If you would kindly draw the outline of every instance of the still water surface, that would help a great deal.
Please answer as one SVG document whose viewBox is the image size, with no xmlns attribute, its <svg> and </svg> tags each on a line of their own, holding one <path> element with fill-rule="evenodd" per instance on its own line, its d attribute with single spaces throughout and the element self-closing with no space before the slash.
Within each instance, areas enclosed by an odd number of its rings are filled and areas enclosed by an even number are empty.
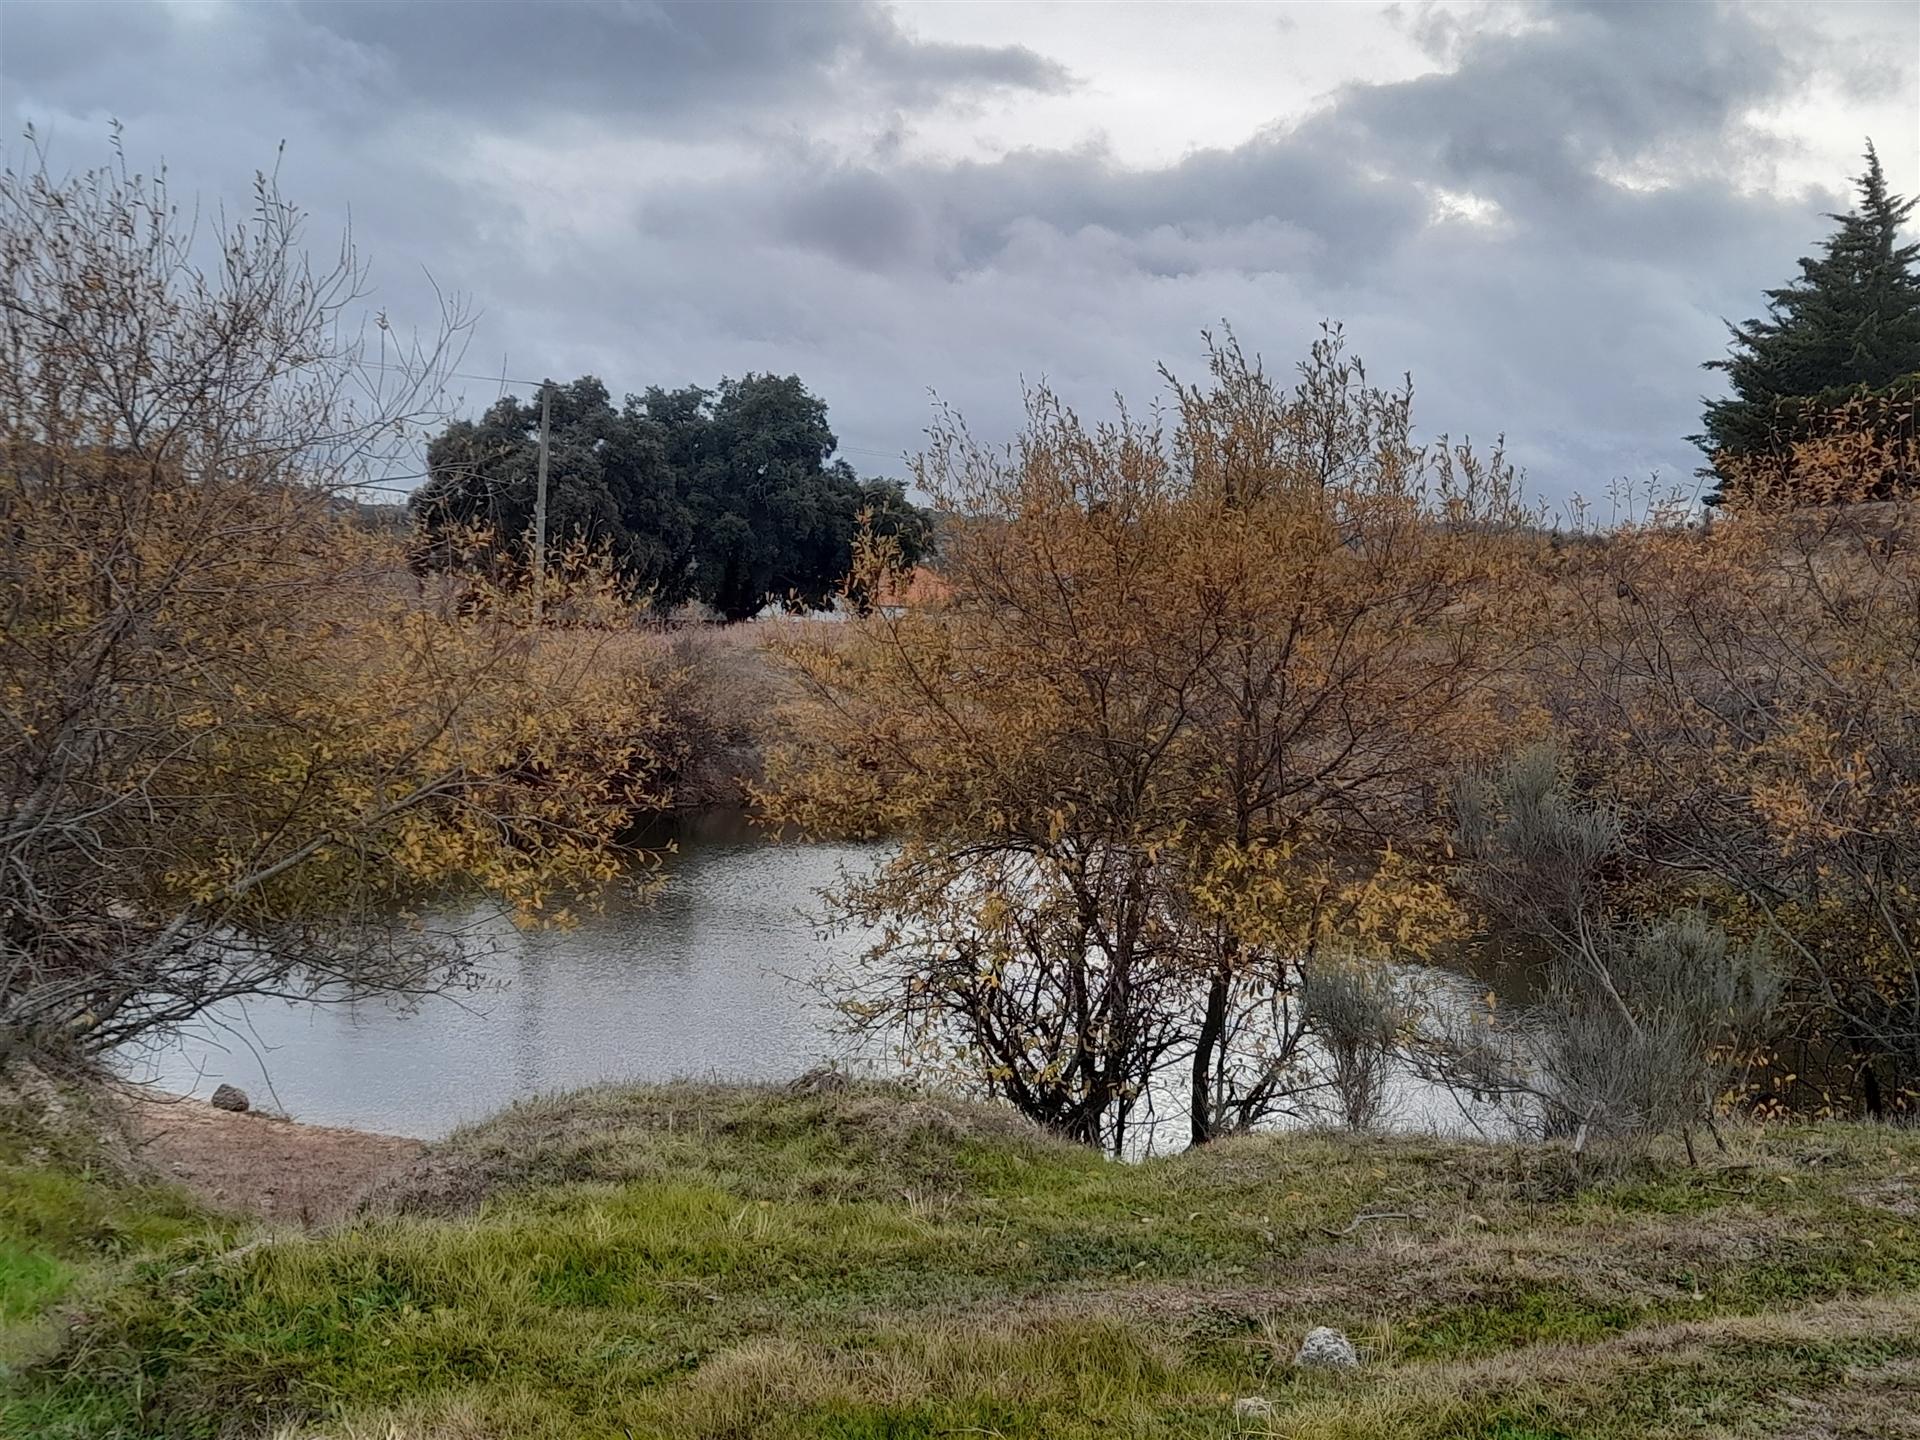
<svg viewBox="0 0 1920 1440">
<path fill-rule="evenodd" d="M 849 1060 L 848 1043 L 807 981 L 863 944 L 857 935 L 822 936 L 812 918 L 821 888 L 875 861 L 878 846 L 773 843 L 722 817 L 684 830 L 664 866 L 665 881 L 649 899 L 615 901 L 567 931 L 523 931 L 487 912 L 434 918 L 469 925 L 482 946 L 482 987 L 403 1006 L 379 1000 L 322 1007 L 263 1001 L 224 1007 L 171 1047 L 130 1061 L 131 1072 L 170 1091 L 206 1096 L 223 1081 L 302 1121 L 433 1138 L 526 1096 L 607 1080 L 645 1082 L 679 1079 L 785 1080 L 823 1062 Z M 1391 1082 L 1389 1124 L 1417 1130 L 1503 1130 L 1509 1119 L 1472 1099 L 1402 1073 Z M 1427 971 L 1421 986 L 1430 995 L 1480 993 L 1483 982 Z M 1157 1106 L 1171 1142 L 1184 1139 L 1175 1085 Z"/>
<path fill-rule="evenodd" d="M 477 990 L 427 998 L 411 1008 L 380 1001 L 324 1006 L 261 1002 L 225 1007 L 174 1046 L 133 1063 L 133 1072 L 171 1091 L 206 1095 L 224 1081 L 303 1121 L 434 1138 L 530 1094 L 605 1080 L 660 1081 L 674 1078 L 785 1079 L 840 1053 L 845 1041 L 831 1032 L 831 1016 L 804 983 L 834 956 L 859 948 L 856 936 L 821 940 L 807 914 L 843 866 L 865 867 L 877 853 L 871 846 L 775 843 L 725 831 L 684 836 L 665 864 L 666 881 L 650 899 L 615 901 L 569 930 L 524 932 L 483 910 L 460 918 L 482 943 L 485 983 Z"/>
</svg>

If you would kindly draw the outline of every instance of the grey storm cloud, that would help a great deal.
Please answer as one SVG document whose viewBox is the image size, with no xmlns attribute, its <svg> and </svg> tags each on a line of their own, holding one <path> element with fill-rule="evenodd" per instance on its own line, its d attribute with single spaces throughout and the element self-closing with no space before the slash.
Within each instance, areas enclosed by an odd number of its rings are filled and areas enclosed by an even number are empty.
<svg viewBox="0 0 1920 1440">
<path fill-rule="evenodd" d="M 1594 165 L 1655 151 L 1724 145 L 1739 138 L 1733 124 L 1744 110 L 1793 84 L 1794 65 L 1777 35 L 1711 6 L 1606 2 L 1555 5 L 1551 25 L 1517 34 L 1487 32 L 1457 43 L 1455 69 L 1393 85 L 1349 88 L 1323 128 L 1359 153 L 1382 153 L 1463 187 L 1494 186 L 1505 196 L 1527 187 L 1549 197 L 1595 186 Z"/>
<path fill-rule="evenodd" d="M 1158 170 L 1130 170 L 1098 154 L 1023 151 L 998 161 L 829 177 L 833 190 L 858 199 L 833 213 L 818 175 L 804 171 L 775 178 L 793 239 L 859 265 L 890 261 L 866 227 L 876 203 L 904 248 L 923 249 L 928 229 L 943 237 L 938 259 L 951 269 L 991 263 L 1020 219 L 1041 221 L 1065 233 L 1093 227 L 1129 236 L 1172 227 L 1240 227 L 1275 222 L 1314 238 L 1310 263 L 1327 279 L 1358 278 L 1389 262 L 1430 230 L 1433 210 L 1421 183 L 1471 192 L 1588 253 L 1661 253 L 1664 240 L 1750 228 L 1756 215 L 1723 191 L 1690 190 L 1653 200 L 1602 179 L 1596 165 L 1740 144 L 1730 128 L 1741 112 L 1789 85 L 1792 71 L 1775 38 L 1718 19 L 1709 6 L 1573 7 L 1551 31 L 1477 38 L 1467 44 L 1455 70 L 1393 85 L 1348 87 L 1326 109 L 1288 131 L 1259 136 L 1231 149 L 1204 150 Z M 764 197 L 767 177 L 753 178 Z"/>
<path fill-rule="evenodd" d="M 1074 83 L 1066 68 L 1024 47 L 949 44 L 916 40 L 878 3 L 803 4 L 774 0 L 733 0 L 723 3 L 645 3 L 641 0 L 545 0 L 541 3 L 448 4 L 374 0 L 262 0 L 194 5 L 15 0 L 0 10 L 0 61 L 12 92 L 129 113 L 216 109 L 259 93 L 272 99 L 263 121 L 294 111 L 325 116 L 335 128 L 380 128 L 419 110 L 475 119 L 490 126 L 546 124 L 575 117 L 682 132 L 698 127 L 739 128 L 848 102 L 916 107 L 996 89 L 1059 93 Z"/>
<path fill-rule="evenodd" d="M 724 3 L 666 4 L 619 0 L 530 5 L 375 4 L 359 0 L 303 0 L 282 33 L 324 37 L 360 53 L 384 94 L 489 116 L 570 114 L 692 121 L 719 115 L 755 115 L 795 105 L 817 104 L 839 85 L 875 92 L 899 104 L 924 104 L 954 92 L 999 87 L 1057 92 L 1071 83 L 1065 68 L 1023 47 L 926 43 L 907 37 L 890 13 L 872 4 Z"/>
<path fill-rule="evenodd" d="M 617 391 L 765 368 L 798 372 L 827 399 L 858 464 L 877 470 L 916 443 L 933 388 L 987 435 L 1018 422 L 1021 378 L 1048 377 L 1079 404 L 1152 390 L 1156 360 L 1192 366 L 1200 330 L 1226 318 L 1275 364 L 1300 354 L 1322 317 L 1337 318 L 1377 369 L 1414 371 L 1424 426 L 1507 436 L 1541 491 L 1602 491 L 1613 477 L 1690 471 L 1703 361 L 1724 345 L 1721 317 L 1748 315 L 1822 232 L 1845 178 L 1804 196 L 1740 186 L 1735 174 L 1787 143 L 1750 123 L 1755 111 L 1798 94 L 1809 60 L 1864 78 L 1875 65 L 1821 30 L 1818 11 L 1758 13 L 1712 5 L 1543 5 L 1492 28 L 1421 6 L 1401 20 L 1442 67 L 1408 80 L 1340 85 L 1291 122 L 1157 165 L 1128 164 L 1099 144 L 1019 149 L 991 159 L 942 159 L 900 143 L 921 119 L 1021 93 L 1069 102 L 1086 79 L 1030 47 L 930 42 L 880 5 L 242 3 L 92 7 L 15 1 L 0 8 L 0 112 L 12 131 L 31 121 L 69 165 L 98 155 L 109 115 L 125 120 L 133 154 L 165 154 L 180 185 L 233 196 L 285 136 L 285 188 L 325 223 L 351 210 L 357 240 L 407 303 L 423 268 L 482 308 L 471 368 L 604 377 Z M 1911 51 L 1920 34 L 1911 14 L 1893 21 Z"/>
</svg>

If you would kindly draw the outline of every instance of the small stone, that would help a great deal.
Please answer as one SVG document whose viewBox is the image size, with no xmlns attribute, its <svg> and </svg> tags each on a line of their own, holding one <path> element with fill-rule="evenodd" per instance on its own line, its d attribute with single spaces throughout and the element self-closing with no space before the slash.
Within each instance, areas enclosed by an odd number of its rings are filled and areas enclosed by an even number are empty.
<svg viewBox="0 0 1920 1440">
<path fill-rule="evenodd" d="M 216 1088 L 211 1097 L 210 1102 L 213 1107 L 229 1112 L 240 1113 L 250 1110 L 250 1101 L 245 1092 L 233 1086 L 223 1083 Z"/>
<path fill-rule="evenodd" d="M 1236 1419 L 1261 1419 L 1270 1418 L 1274 1413 L 1273 1403 L 1264 1397 L 1253 1396 L 1236 1399 L 1233 1408 L 1233 1413 Z"/>
<path fill-rule="evenodd" d="M 1352 1344 L 1344 1334 L 1327 1327 L 1317 1327 L 1307 1334 L 1295 1358 L 1296 1366 L 1318 1368 L 1353 1368 L 1359 1365 L 1358 1356 Z"/>
</svg>

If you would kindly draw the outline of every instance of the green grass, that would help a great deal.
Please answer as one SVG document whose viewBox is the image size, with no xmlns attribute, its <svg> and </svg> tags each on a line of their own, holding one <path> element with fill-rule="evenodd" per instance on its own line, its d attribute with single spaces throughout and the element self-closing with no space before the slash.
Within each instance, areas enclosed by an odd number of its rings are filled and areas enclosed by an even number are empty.
<svg viewBox="0 0 1920 1440">
<path fill-rule="evenodd" d="M 32 1249 L 12 1241 L 0 1241 L 0 1326 L 8 1326 L 32 1319 L 65 1294 L 71 1287 L 77 1273 L 76 1268 L 44 1250 Z"/>
<path fill-rule="evenodd" d="M 0 1381 L 53 1344 L 55 1306 L 109 1285 L 139 1257 L 159 1252 L 185 1235 L 210 1232 L 208 1221 L 185 1195 L 169 1187 L 128 1181 L 95 1139 L 96 1127 L 78 1116 L 78 1123 L 53 1127 L 21 1108 L 0 1107 Z"/>
<path fill-rule="evenodd" d="M 0 1230 L 6 1314 L 39 1315 L 82 1286 L 84 1316 L 61 1345 L 12 1379 L 0 1433 L 92 1440 L 133 1436 L 455 1440 L 591 1436 L 1402 1436 L 1526 1440 L 1803 1433 L 1820 1414 L 1904 1423 L 1920 1366 L 1920 1135 L 1836 1126 L 1746 1134 L 1697 1173 L 1669 1157 L 1579 1185 L 1559 1150 L 1303 1135 L 1250 1138 L 1143 1165 L 1118 1165 L 1032 1134 L 997 1112 L 865 1088 L 820 1095 L 678 1086 L 589 1092 L 522 1105 L 440 1147 L 358 1221 L 322 1234 L 247 1237 L 206 1228 L 169 1199 L 55 1162 L 8 1161 Z M 1371 1355 L 1362 1375 L 1302 1374 L 1289 1364 L 1301 1334 L 1316 1323 L 1345 1328 Z M 1233 1399 L 1258 1394 L 1274 1406 L 1265 1420 L 1236 1420 Z M 1340 1234 L 1357 1213 L 1414 1212 Z"/>
</svg>

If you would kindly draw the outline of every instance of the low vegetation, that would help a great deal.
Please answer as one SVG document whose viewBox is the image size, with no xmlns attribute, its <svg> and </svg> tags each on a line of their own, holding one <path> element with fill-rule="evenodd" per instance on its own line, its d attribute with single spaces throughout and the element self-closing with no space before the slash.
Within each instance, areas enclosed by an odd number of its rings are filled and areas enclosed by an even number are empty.
<svg viewBox="0 0 1920 1440">
<path fill-rule="evenodd" d="M 1328 947 L 1409 958 L 1459 931 L 1462 916 L 1439 881 L 1445 822 L 1434 782 L 1477 756 L 1492 760 L 1528 706 L 1510 677 L 1530 645 L 1531 594 L 1514 471 L 1499 454 L 1413 443 L 1410 388 L 1380 389 L 1330 327 L 1289 385 L 1227 337 L 1212 346 L 1207 380 L 1174 388 L 1170 414 L 1092 425 L 1040 390 L 1016 446 L 998 451 L 951 423 L 936 425 L 917 478 L 953 521 L 942 540 L 943 592 L 873 618 L 847 637 L 798 635 L 777 647 L 800 684 L 763 799 L 767 812 L 806 829 L 903 837 L 898 857 L 840 892 L 844 912 L 883 938 L 840 982 L 843 1009 L 859 1028 L 896 1038 L 909 1058 L 960 1071 L 1051 1128 L 1120 1153 L 1148 1093 L 1177 1083 L 1196 1144 L 1289 1109 L 1303 1037 L 1283 1009 Z M 893 563 L 891 547 L 875 541 L 872 562 Z"/>
<path fill-rule="evenodd" d="M 575 543 L 563 548 L 552 612 L 574 624 L 545 645 L 530 639 L 524 599 L 476 576 L 458 593 L 424 594 L 407 573 L 402 539 L 359 523 L 360 485 L 402 465 L 461 338 L 460 316 L 419 346 L 400 345 L 386 325 L 355 329 L 364 269 L 348 249 L 331 268 L 308 263 L 298 213 L 262 178 L 249 216 L 220 233 L 213 269 L 163 183 L 122 162 L 66 180 L 34 167 L 0 175 L 0 731 L 0 1056 L 93 1057 L 186 1024 L 209 1006 L 248 994 L 331 1000 L 381 991 L 416 994 L 465 979 L 471 957 L 459 938 L 410 923 L 413 903 L 464 890 L 534 923 L 618 878 L 635 855 L 623 842 L 635 815 L 664 797 L 669 664 L 618 644 L 632 628 L 624 593 L 602 558 Z"/>
<path fill-rule="evenodd" d="M 1898 243 L 1911 203 L 1891 194 L 1871 153 L 1858 204 L 1796 284 L 1770 293 L 1772 318 L 1734 330 L 1733 399 L 1711 403 L 1704 437 L 1725 512 L 1677 496 L 1633 503 L 1603 529 L 1551 530 L 1500 450 L 1415 440 L 1410 386 L 1375 386 L 1331 326 L 1290 377 L 1270 373 L 1227 335 L 1198 385 L 1168 380 L 1162 404 L 1091 424 L 1041 388 L 1013 445 L 998 449 L 943 417 L 915 474 L 941 514 L 940 587 L 835 635 L 797 635 L 776 646 L 798 683 L 760 798 L 768 814 L 809 830 L 900 837 L 897 855 L 837 890 L 840 916 L 877 941 L 829 987 L 852 1029 L 890 1041 L 903 1060 L 998 1095 L 1042 1125 L 1120 1153 L 1175 1092 L 1196 1145 L 1323 1101 L 1326 1091 L 1356 1124 L 1383 1056 L 1473 1075 L 1476 1089 L 1529 1098 L 1522 1121 L 1541 1134 L 1690 1137 L 1726 1109 L 1895 1118 L 1920 1110 L 1920 746 L 1920 558 L 1911 377 L 1920 359 L 1920 247 Z M 1491 939 L 1532 964 L 1553 995 L 1545 1006 L 1374 1023 L 1312 972 L 1434 955 Z M 861 557 L 877 573 L 900 567 L 898 545 L 876 533 Z"/>
<path fill-rule="evenodd" d="M 7 1433 L 48 1437 L 392 1437 L 1118 1435 L 1349 1437 L 1615 1437 L 1899 1434 L 1920 1355 L 1920 1136 L 1837 1124 L 1739 1131 L 1704 1169 L 1656 1155 L 1578 1184 L 1566 1149 L 1306 1134 L 1247 1136 L 1145 1164 L 1120 1164 L 1036 1131 L 1004 1110 L 826 1080 L 783 1091 L 684 1086 L 596 1090 L 524 1103 L 439 1145 L 352 1222 L 311 1236 L 207 1224 L 167 1199 L 57 1157 L 8 1152 L 3 1244 L 13 1273 L 67 1276 L 8 1294 L 15 1313 L 77 1297 L 7 1392 Z M 1346 1330 L 1367 1357 L 1359 1372 L 1307 1373 L 1291 1365 L 1302 1334 L 1322 1323 Z M 1266 1399 L 1272 1413 L 1236 1414 L 1235 1400 Z"/>
<path fill-rule="evenodd" d="M 114 1115 L 98 1095 L 50 1082 L 38 1072 L 15 1066 L 0 1097 L 0 1367 L 11 1367 L 42 1353 L 53 1336 L 46 1321 L 56 1307 L 74 1302 L 136 1260 L 193 1235 L 220 1242 L 235 1230 L 231 1222 L 207 1215 L 179 1190 L 154 1180 L 136 1163 Z"/>
</svg>

